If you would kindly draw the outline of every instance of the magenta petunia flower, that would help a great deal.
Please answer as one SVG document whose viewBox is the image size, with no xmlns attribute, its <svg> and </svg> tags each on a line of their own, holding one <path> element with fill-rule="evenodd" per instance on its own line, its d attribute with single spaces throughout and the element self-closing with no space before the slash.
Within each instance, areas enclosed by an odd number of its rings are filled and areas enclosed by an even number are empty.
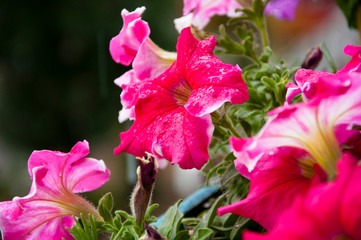
<svg viewBox="0 0 361 240">
<path fill-rule="evenodd" d="M 257 164 L 253 171 L 249 173 L 243 164 L 236 160 L 235 164 L 238 171 L 245 177 L 249 177 L 251 181 L 250 190 L 247 198 L 235 203 L 218 209 L 218 215 L 222 215 L 228 213 L 236 214 L 246 218 L 251 218 L 260 224 L 269 231 L 276 225 L 278 220 L 282 213 L 290 207 L 294 201 L 295 197 L 307 193 L 310 187 L 318 183 L 325 178 L 322 171 L 315 171 L 312 162 L 304 151 L 294 148 L 285 147 L 273 149 L 264 154 Z"/>
<path fill-rule="evenodd" d="M 299 3 L 299 0 L 271 0 L 266 6 L 265 10 L 265 14 L 274 16 L 275 17 L 282 20 L 294 20 L 297 7 Z"/>
<path fill-rule="evenodd" d="M 344 53 L 352 57 L 349 63 L 348 63 L 341 69 L 335 74 L 333 74 L 323 71 L 316 71 L 304 69 L 301 69 L 296 72 L 295 79 L 296 84 L 291 82 L 286 85 L 287 90 L 286 99 L 289 104 L 293 98 L 293 97 L 301 93 L 304 101 L 307 101 L 313 97 L 316 93 L 319 95 L 321 91 L 327 94 L 342 90 L 342 86 L 347 87 L 348 81 L 344 82 L 342 78 L 338 78 L 337 75 L 341 75 L 350 73 L 355 72 L 361 72 L 361 47 L 357 46 L 347 45 L 344 49 Z M 326 78 L 330 79 L 327 82 L 323 81 L 318 81 L 322 78 Z"/>
<path fill-rule="evenodd" d="M 142 81 L 136 77 L 135 71 L 133 69 L 126 72 L 118 78 L 114 80 L 115 84 L 122 88 L 122 91 L 120 96 L 122 107 L 122 108 L 119 113 L 118 121 L 121 123 L 129 119 L 134 121 L 135 115 L 135 111 L 134 109 L 136 101 L 136 97 L 138 90 L 142 83 Z"/>
<path fill-rule="evenodd" d="M 158 157 L 166 159 L 173 164 L 178 163 L 180 167 L 185 169 L 194 168 L 200 169 L 209 159 L 208 148 L 212 135 L 214 127 L 212 123 L 210 113 L 219 108 L 224 102 L 229 101 L 234 104 L 240 104 L 248 99 L 247 87 L 241 76 L 241 71 L 239 67 L 223 63 L 213 55 L 213 50 L 216 44 L 214 37 L 201 41 L 195 39 L 191 33 L 190 28 L 185 28 L 178 39 L 177 50 L 177 59 L 170 68 L 158 77 L 144 81 L 136 96 L 135 115 L 135 122 L 128 131 L 120 133 L 121 144 L 115 150 L 115 154 L 126 152 L 140 157 L 144 156 L 146 151 L 152 153 Z"/>
<path fill-rule="evenodd" d="M 338 175 L 335 181 L 323 183 L 315 186 L 305 195 L 300 195 L 295 201 L 291 208 L 284 212 L 275 226 L 268 234 L 253 233 L 248 231 L 244 234 L 243 239 L 248 240 L 274 240 L 272 239 L 283 240 L 293 239 L 302 240 L 347 239 L 361 239 L 361 214 L 359 210 L 361 209 L 361 167 L 358 161 L 352 156 L 348 154 L 345 154 L 338 164 Z"/>
<path fill-rule="evenodd" d="M 290 146 L 300 148 L 305 150 L 309 153 L 313 160 L 323 168 L 332 179 L 336 174 L 336 162 L 341 156 L 341 144 L 345 143 L 353 134 L 360 132 L 357 130 L 353 130 L 352 126 L 361 124 L 361 98 L 359 97 L 361 93 L 361 76 L 358 72 L 346 75 L 335 75 L 334 80 L 346 83 L 348 87 L 341 85 L 338 89 L 332 88 L 332 94 L 324 92 L 324 89 L 320 89 L 320 92 L 316 91 L 314 97 L 308 102 L 280 107 L 272 111 L 270 117 L 260 132 L 254 137 L 243 139 L 231 138 L 231 144 L 235 152 L 234 153 L 238 160 L 247 166 L 249 171 L 252 171 L 261 157 L 266 151 L 275 147 L 284 146 Z M 326 86 L 330 79 L 321 77 L 319 86 Z"/>
<path fill-rule="evenodd" d="M 123 107 L 119 114 L 119 123 L 129 119 L 134 119 L 134 106 L 132 103 L 135 97 L 132 91 L 128 92 L 128 90 L 133 88 L 145 79 L 157 77 L 167 69 L 176 59 L 176 53 L 166 51 L 160 48 L 149 38 L 150 30 L 148 23 L 141 19 L 141 15 L 145 11 L 145 7 L 140 7 L 133 12 L 129 12 L 125 9 L 123 9 L 122 14 L 124 24 L 119 34 L 110 41 L 109 50 L 115 62 L 128 66 L 133 62 L 132 66 L 133 69 L 125 73 L 117 79 L 115 81 L 116 84 L 122 88 L 121 101 Z"/>
<path fill-rule="evenodd" d="M 136 56 L 141 45 L 150 35 L 150 29 L 148 23 L 142 20 L 141 17 L 142 13 L 145 11 L 145 7 L 139 7 L 133 12 L 129 12 L 125 9 L 123 9 L 121 14 L 123 19 L 123 26 L 119 34 L 111 39 L 109 47 L 110 52 L 113 59 L 116 62 L 126 66 L 130 65 Z"/>
<path fill-rule="evenodd" d="M 29 194 L 24 197 L 15 197 L 12 201 L 0 202 L 0 226 L 4 240 L 21 239 L 48 239 L 61 240 L 62 238 L 69 239 L 73 239 L 66 227 L 71 228 L 74 223 L 72 216 L 80 217 L 80 212 L 86 215 L 93 214 L 98 220 L 102 219 L 93 205 L 86 200 L 75 193 L 86 192 L 94 190 L 103 185 L 109 178 L 110 172 L 105 166 L 103 161 L 85 157 L 89 152 L 88 141 L 83 141 L 76 144 L 69 153 L 56 152 L 46 150 L 33 152 L 28 161 L 28 168 L 30 176 L 33 181 Z"/>
</svg>

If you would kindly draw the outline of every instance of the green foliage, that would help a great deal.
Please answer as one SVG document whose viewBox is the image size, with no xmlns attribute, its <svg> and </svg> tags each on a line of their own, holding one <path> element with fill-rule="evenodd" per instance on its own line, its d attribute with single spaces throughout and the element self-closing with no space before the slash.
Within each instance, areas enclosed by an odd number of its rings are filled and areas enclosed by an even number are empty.
<svg viewBox="0 0 361 240">
<path fill-rule="evenodd" d="M 179 204 L 183 201 L 181 200 L 174 205 L 169 208 L 165 214 L 163 221 L 158 230 L 160 234 L 169 239 L 175 239 L 175 238 L 180 227 L 181 221 L 183 217 L 183 213 L 178 210 Z"/>
<path fill-rule="evenodd" d="M 80 240 L 97 240 L 98 238 L 98 227 L 101 223 L 95 220 L 94 216 L 90 215 L 87 216 L 88 219 L 85 218 L 83 214 L 81 214 L 80 217 L 80 221 L 74 217 L 73 218 L 76 224 L 71 228 L 73 229 L 68 229 L 75 239 Z"/>
<path fill-rule="evenodd" d="M 263 228 L 253 221 L 235 215 L 229 214 L 219 217 L 215 214 L 218 207 L 231 204 L 245 198 L 249 190 L 249 180 L 241 176 L 234 166 L 235 157 L 230 151 L 229 140 L 231 136 L 244 138 L 253 136 L 259 132 L 266 120 L 269 111 L 284 104 L 286 92 L 286 85 L 292 78 L 298 67 L 290 67 L 263 42 L 261 37 L 262 31 L 259 26 L 263 20 L 261 16 L 264 9 L 261 1 L 254 1 L 254 6 L 252 10 L 244 10 L 247 16 L 234 19 L 226 26 L 220 26 L 220 32 L 221 36 L 218 41 L 220 47 L 218 54 L 237 54 L 241 59 L 248 59 L 248 61 L 241 61 L 242 76 L 248 87 L 249 98 L 245 103 L 238 105 L 227 104 L 212 114 L 212 119 L 215 126 L 215 130 L 209 150 L 211 158 L 207 164 L 202 170 L 206 177 L 206 184 L 220 184 L 223 194 L 217 198 L 210 201 L 210 208 L 192 221 L 182 220 L 186 223 L 191 223 L 190 228 L 195 230 L 206 228 L 213 232 L 208 231 L 210 239 L 241 239 L 241 232 L 245 229 L 253 229 L 261 232 Z"/>
<path fill-rule="evenodd" d="M 105 239 L 116 240 L 120 239 L 125 240 L 134 240 L 138 239 L 145 234 L 144 225 L 138 227 L 134 216 L 124 211 L 120 210 L 115 211 L 113 215 L 112 213 L 113 205 L 114 201 L 111 193 L 108 193 L 100 199 L 98 208 L 99 214 L 103 220 L 95 220 L 94 216 L 90 215 L 85 218 L 82 214 L 79 219 L 74 218 L 76 224 L 69 230 L 76 240 L 88 240 Z M 158 207 L 158 204 L 154 204 L 149 206 L 146 212 L 145 217 L 145 221 L 150 224 L 151 223 L 157 221 L 157 217 L 151 216 L 151 212 Z"/>
</svg>

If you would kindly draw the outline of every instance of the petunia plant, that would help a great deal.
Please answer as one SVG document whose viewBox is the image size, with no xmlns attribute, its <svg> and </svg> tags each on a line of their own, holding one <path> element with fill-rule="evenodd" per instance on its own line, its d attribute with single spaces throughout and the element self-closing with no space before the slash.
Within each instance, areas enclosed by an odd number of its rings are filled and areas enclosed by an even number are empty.
<svg viewBox="0 0 361 240">
<path fill-rule="evenodd" d="M 33 182 L 29 195 L 0 203 L 0 228 L 4 240 L 23 239 L 110 239 L 191 240 L 225 239 L 361 239 L 361 168 L 361 46 L 340 46 L 350 58 L 346 65 L 337 71 L 326 45 L 316 46 L 303 56 L 302 64 L 287 65 L 273 50 L 268 38 L 266 15 L 271 15 L 283 21 L 294 21 L 299 0 L 184 0 L 183 15 L 173 21 L 179 33 L 174 52 L 165 51 L 150 39 L 151 27 L 142 17 L 145 7 L 139 7 L 132 11 L 122 10 L 123 25 L 119 33 L 110 40 L 109 49 L 112 58 L 116 63 L 132 67 L 113 82 L 121 88 L 120 99 L 122 107 L 118 122 L 132 121 L 130 128 L 120 133 L 120 144 L 114 148 L 114 155 L 131 154 L 136 158 L 138 180 L 130 196 L 130 212 L 113 209 L 114 200 L 110 192 L 101 197 L 97 205 L 86 200 L 80 193 L 95 190 L 109 180 L 110 172 L 102 160 L 87 158 L 89 149 L 87 141 L 79 142 L 67 153 L 46 150 L 33 152 L 28 161 L 29 175 Z M 160 216 L 153 216 L 152 211 L 159 205 L 152 202 L 152 194 L 159 171 L 178 167 L 182 169 L 195 169 L 203 176 L 204 184 L 199 190 L 184 200 L 179 200 Z M 359 9 L 350 12 L 349 6 L 358 5 L 349 1 L 337 1 L 346 15 L 359 15 Z M 331 72 L 315 70 L 323 56 L 327 58 Z M 214 28 L 208 26 L 216 14 L 228 19 Z M 228 62 L 225 55 L 237 56 L 236 61 Z M 349 21 L 354 21 L 355 17 L 347 17 Z"/>
</svg>

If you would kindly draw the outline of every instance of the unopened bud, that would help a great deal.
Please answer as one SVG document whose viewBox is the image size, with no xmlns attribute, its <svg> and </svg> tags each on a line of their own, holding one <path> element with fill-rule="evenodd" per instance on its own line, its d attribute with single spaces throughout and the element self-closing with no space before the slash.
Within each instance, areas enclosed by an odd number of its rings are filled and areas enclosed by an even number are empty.
<svg viewBox="0 0 361 240">
<path fill-rule="evenodd" d="M 147 238 L 145 239 L 150 240 L 164 240 L 165 238 L 155 229 L 150 226 L 145 222 L 145 226 L 144 227 L 146 231 Z"/>
<path fill-rule="evenodd" d="M 311 48 L 307 54 L 301 66 L 302 68 L 306 69 L 310 69 L 314 70 L 318 65 L 322 59 L 323 55 L 323 53 L 320 47 L 318 45 L 317 47 Z"/>
<path fill-rule="evenodd" d="M 137 159 L 139 164 L 137 171 L 138 181 L 133 191 L 131 201 L 131 207 L 133 215 L 136 219 L 136 223 L 140 226 L 144 220 L 144 217 L 150 202 L 152 192 L 154 183 L 156 179 L 156 177 L 158 170 L 158 165 L 157 161 L 153 155 L 149 154 L 145 157 Z"/>
<path fill-rule="evenodd" d="M 139 158 L 137 159 L 139 164 L 139 166 L 137 170 L 138 180 L 142 185 L 145 188 L 154 184 L 158 170 L 158 165 L 157 161 L 153 155 L 147 154 L 149 155 L 145 158 Z"/>
</svg>

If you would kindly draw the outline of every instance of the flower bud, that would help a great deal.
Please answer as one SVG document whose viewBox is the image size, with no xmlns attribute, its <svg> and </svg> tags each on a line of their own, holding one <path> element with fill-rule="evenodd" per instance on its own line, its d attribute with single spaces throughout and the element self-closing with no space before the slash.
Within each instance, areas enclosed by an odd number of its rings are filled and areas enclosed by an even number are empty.
<svg viewBox="0 0 361 240">
<path fill-rule="evenodd" d="M 164 240 L 165 238 L 155 229 L 150 226 L 145 222 L 145 226 L 144 227 L 146 231 L 147 238 L 145 239 L 150 240 Z"/>
<path fill-rule="evenodd" d="M 137 158 L 139 165 L 138 170 L 137 168 L 138 181 L 133 192 L 131 200 L 131 206 L 132 212 L 136 219 L 136 223 L 140 226 L 144 220 L 144 216 L 149 205 L 154 184 L 158 170 L 158 165 L 157 161 L 153 155 L 149 154 L 145 157 L 141 158 Z"/>
<path fill-rule="evenodd" d="M 305 69 L 310 69 L 314 70 L 318 65 L 322 59 L 323 55 L 323 53 L 319 46 L 316 47 L 312 48 L 311 48 L 307 54 L 305 59 L 302 64 L 301 67 Z"/>
</svg>

